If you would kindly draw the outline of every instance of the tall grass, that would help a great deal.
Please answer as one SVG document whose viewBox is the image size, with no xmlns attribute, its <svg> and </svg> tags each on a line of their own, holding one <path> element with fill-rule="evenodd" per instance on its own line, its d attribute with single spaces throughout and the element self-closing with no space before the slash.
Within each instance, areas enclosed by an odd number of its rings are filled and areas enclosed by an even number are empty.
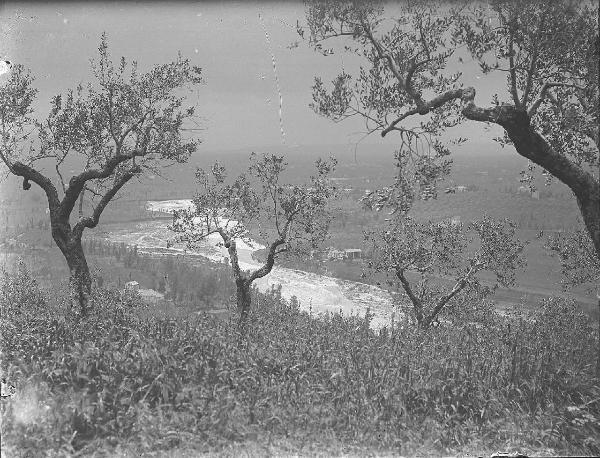
<svg viewBox="0 0 600 458">
<path fill-rule="evenodd" d="M 246 336 L 238 335 L 235 324 L 202 316 L 171 319 L 152 317 L 141 304 L 114 291 L 98 290 L 94 292 L 94 312 L 83 326 L 71 322 L 62 303 L 46 299 L 24 268 L 15 274 L 5 274 L 0 285 L 2 373 L 17 389 L 16 395 L 1 402 L 3 447 L 20 453 L 66 455 L 129 447 L 139 453 L 162 453 L 183 448 L 213 453 L 231 442 L 291 441 L 301 452 L 304 443 L 325 441 L 388 453 L 409 455 L 505 449 L 548 450 L 565 454 L 600 454 L 600 383 L 594 372 L 597 338 L 586 318 L 570 302 L 556 299 L 545 302 L 534 315 L 500 318 L 489 310 L 472 323 L 457 314 L 451 323 L 423 332 L 407 322 L 394 323 L 393 328 L 375 332 L 369 326 L 369 319 L 331 315 L 316 318 L 300 311 L 297 302 L 285 303 L 277 290 L 257 296 Z"/>
</svg>

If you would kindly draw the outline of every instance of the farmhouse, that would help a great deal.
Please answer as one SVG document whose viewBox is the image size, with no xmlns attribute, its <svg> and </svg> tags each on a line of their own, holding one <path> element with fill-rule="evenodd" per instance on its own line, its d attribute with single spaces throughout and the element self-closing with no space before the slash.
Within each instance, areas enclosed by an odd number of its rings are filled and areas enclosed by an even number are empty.
<svg viewBox="0 0 600 458">
<path fill-rule="evenodd" d="M 344 251 L 335 249 L 336 248 L 330 247 L 327 252 L 327 259 L 330 260 L 340 260 L 344 259 Z"/>
<path fill-rule="evenodd" d="M 138 289 L 138 293 L 143 301 L 150 304 L 155 304 L 164 300 L 164 295 L 152 289 Z"/>
<path fill-rule="evenodd" d="M 358 259 L 362 258 L 362 250 L 360 249 L 345 249 L 344 252 L 344 259 L 347 260 L 351 260 Z"/>
</svg>

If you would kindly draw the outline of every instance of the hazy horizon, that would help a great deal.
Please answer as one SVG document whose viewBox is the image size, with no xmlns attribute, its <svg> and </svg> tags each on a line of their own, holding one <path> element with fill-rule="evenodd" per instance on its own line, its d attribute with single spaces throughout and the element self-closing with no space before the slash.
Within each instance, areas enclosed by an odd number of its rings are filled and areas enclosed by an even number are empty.
<svg viewBox="0 0 600 458">
<path fill-rule="evenodd" d="M 202 68 L 206 84 L 198 88 L 189 101 L 196 106 L 203 130 L 199 135 L 203 142 L 199 149 L 213 151 L 282 145 L 285 135 L 285 146 L 323 144 L 353 145 L 363 136 L 364 124 L 361 119 L 349 119 L 337 124 L 317 115 L 309 108 L 313 78 L 320 75 L 328 82 L 342 69 L 357 66 L 358 59 L 340 51 L 326 57 L 313 51 L 296 33 L 296 21 L 305 21 L 304 5 L 300 2 L 207 3 L 167 2 L 116 3 L 98 2 L 34 3 L 7 2 L 0 10 L 2 20 L 0 58 L 29 67 L 36 78 L 35 85 L 39 90 L 36 106 L 41 114 L 47 111 L 50 97 L 91 79 L 89 60 L 96 56 L 101 34 L 107 32 L 111 55 L 115 61 L 124 55 L 128 61 L 137 60 L 142 70 L 174 59 L 178 52 Z M 467 85 L 475 85 L 482 104 L 488 104 L 494 85 L 498 87 L 498 74 L 481 78 L 475 65 L 470 62 L 465 65 L 462 81 Z M 496 133 L 466 124 L 455 129 L 457 134 L 491 142 Z M 395 146 L 396 140 L 392 134 L 384 139 L 375 133 L 361 141 L 361 145 L 373 144 Z M 282 100 L 283 137 L 280 129 L 279 98 L 273 67 L 272 56 L 275 60 Z"/>
</svg>

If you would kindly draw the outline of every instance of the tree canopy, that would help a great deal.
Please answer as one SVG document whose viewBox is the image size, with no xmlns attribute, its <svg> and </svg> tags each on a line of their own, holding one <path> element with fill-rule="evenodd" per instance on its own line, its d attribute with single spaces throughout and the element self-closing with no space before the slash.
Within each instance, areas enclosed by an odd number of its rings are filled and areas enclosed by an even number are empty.
<svg viewBox="0 0 600 458">
<path fill-rule="evenodd" d="M 575 1 L 544 2 L 540 1 L 494 0 L 487 3 L 442 3 L 415 1 L 386 4 L 375 2 L 340 2 L 328 0 L 306 2 L 306 13 L 310 42 L 316 50 L 330 55 L 334 48 L 324 49 L 325 42 L 340 43 L 339 49 L 358 56 L 362 64 L 354 75 L 343 70 L 328 86 L 319 76 L 314 79 L 312 108 L 318 113 L 338 122 L 349 117 L 360 117 L 365 120 L 367 133 L 379 132 L 383 137 L 394 131 L 400 138 L 400 154 L 405 162 L 402 172 L 406 178 L 396 183 L 418 183 L 421 192 L 415 195 L 432 196 L 429 188 L 449 171 L 450 145 L 441 142 L 440 137 L 447 129 L 467 120 L 498 125 L 504 129 L 504 135 L 496 140 L 513 146 L 518 153 L 567 185 L 574 194 L 597 255 L 600 256 L 600 187 L 595 172 L 599 166 L 598 5 Z M 506 74 L 506 87 L 498 87 L 491 101 L 483 106 L 476 103 L 476 88 L 462 85 L 460 70 L 468 56 L 478 64 L 484 76 L 499 72 Z M 523 180 L 535 187 L 532 174 L 524 173 Z M 384 202 L 390 198 L 384 193 L 380 196 Z M 390 186 L 390 193 L 398 189 Z"/>
<path fill-rule="evenodd" d="M 42 188 L 47 197 L 53 238 L 68 262 L 77 299 L 84 310 L 91 283 L 89 272 L 81 244 L 84 229 L 96 227 L 104 210 L 126 183 L 146 170 L 160 173 L 159 168 L 172 162 L 185 162 L 197 147 L 200 140 L 184 136 L 185 124 L 194 118 L 194 107 L 184 108 L 182 90 L 202 82 L 201 69 L 180 56 L 173 62 L 156 66 L 146 73 L 139 73 L 136 61 L 129 66 L 124 58 L 114 65 L 109 54 L 107 37 L 103 34 L 98 50 L 100 55 L 91 64 L 95 81 L 51 98 L 49 115 L 43 120 L 36 119 L 33 104 L 37 95 L 32 74 L 21 65 L 15 65 L 6 84 L 0 88 L 0 158 L 11 174 L 23 178 L 23 190 L 29 190 L 32 182 Z M 71 215 L 79 199 L 79 218 L 71 224 Z M 80 171 L 69 177 L 65 173 L 74 167 L 80 167 Z M 84 194 L 89 196 L 88 205 L 84 205 Z M 45 171 L 49 166 L 51 175 Z"/>
<path fill-rule="evenodd" d="M 335 193 L 335 189 L 330 183 L 329 177 L 337 163 L 335 159 L 315 161 L 316 172 L 305 185 L 282 184 L 282 176 L 287 166 L 283 156 L 272 154 L 257 155 L 252 153 L 247 171 L 232 179 L 228 179 L 226 168 L 217 161 L 209 170 L 197 169 L 196 177 L 199 188 L 193 200 L 193 208 L 174 212 L 172 230 L 178 234 L 175 241 L 184 242 L 191 248 L 213 234 L 218 234 L 228 252 L 237 288 L 237 303 L 240 313 L 240 324 L 245 321 L 251 304 L 250 287 L 254 281 L 269 274 L 279 256 L 307 253 L 311 248 L 316 248 L 327 236 L 331 215 L 327 205 Z M 245 273 L 240 262 L 237 243 L 241 240 L 251 243 L 250 235 L 267 244 L 265 264 L 254 270 Z"/>
<path fill-rule="evenodd" d="M 493 273 L 496 280 L 495 285 L 510 286 L 515 283 L 515 271 L 525 264 L 522 254 L 524 244 L 515 238 L 515 225 L 507 220 L 494 220 L 486 216 L 465 226 L 456 221 L 419 222 L 409 217 L 401 216 L 390 221 L 381 228 L 367 232 L 365 236 L 366 243 L 371 246 L 372 257 L 367 264 L 372 271 L 385 273 L 389 279 L 388 283 L 402 288 L 412 303 L 415 319 L 421 327 L 428 328 L 437 317 L 459 295 L 472 290 L 482 290 L 477 273 L 484 271 Z M 449 278 L 454 284 L 448 289 L 439 282 L 443 278 Z M 418 276 L 417 282 L 411 281 L 406 272 L 412 272 Z"/>
</svg>

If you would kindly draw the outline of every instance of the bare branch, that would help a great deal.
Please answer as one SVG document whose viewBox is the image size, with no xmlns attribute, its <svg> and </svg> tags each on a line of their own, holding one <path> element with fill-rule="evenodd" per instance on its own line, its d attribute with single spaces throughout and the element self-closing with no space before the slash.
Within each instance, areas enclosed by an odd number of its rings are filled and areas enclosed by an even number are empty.
<svg viewBox="0 0 600 458">
<path fill-rule="evenodd" d="M 59 200 L 57 191 L 51 180 L 46 177 L 36 170 L 18 161 L 13 163 L 6 161 L 4 161 L 12 174 L 23 177 L 24 179 L 23 185 L 24 189 L 29 189 L 29 181 L 32 181 L 42 188 L 47 195 L 50 212 L 55 211 L 59 205 Z"/>
<path fill-rule="evenodd" d="M 533 79 L 535 74 L 539 52 L 539 48 L 538 44 L 539 36 L 536 36 L 533 45 L 533 49 L 530 63 L 529 67 L 527 71 L 527 78 L 526 82 L 525 87 L 521 101 L 521 106 L 526 106 L 528 100 L 533 86 Z"/>
<path fill-rule="evenodd" d="M 441 297 L 438 301 L 434 307 L 432 311 L 426 319 L 425 326 L 432 322 L 435 318 L 449 301 L 465 288 L 468 283 L 469 279 L 475 274 L 481 265 L 478 263 L 474 263 L 470 268 L 466 274 L 458 280 L 454 286 L 451 291 Z"/>
<path fill-rule="evenodd" d="M 587 88 L 574 84 L 565 83 L 557 82 L 546 82 L 542 87 L 539 94 L 538 98 L 534 101 L 530 107 L 527 112 L 530 118 L 534 116 L 537 110 L 546 97 L 548 90 L 552 87 L 570 87 L 578 89 L 583 91 Z"/>
<path fill-rule="evenodd" d="M 131 168 L 116 178 L 112 186 L 103 196 L 94 209 L 91 217 L 82 217 L 73 229 L 74 235 L 78 237 L 82 235 L 84 228 L 93 228 L 97 226 L 100 216 L 108 204 L 122 187 L 134 176 L 142 170 L 137 166 Z"/>
<path fill-rule="evenodd" d="M 108 87 L 108 104 L 107 109 L 109 121 L 109 131 L 112 138 L 115 143 L 116 149 L 116 154 L 119 155 L 121 148 L 121 143 L 117 137 L 114 127 L 113 104 L 113 91 L 112 87 Z"/>
<path fill-rule="evenodd" d="M 369 25 L 362 21 L 361 25 L 367 37 L 372 44 L 375 48 L 379 57 L 386 60 L 388 63 L 389 68 L 400 84 L 404 88 L 405 81 L 402 76 L 392 56 L 385 52 L 382 46 L 379 42 L 374 36 Z"/>
<path fill-rule="evenodd" d="M 61 203 L 61 212 L 66 215 L 70 214 L 74 206 L 79 195 L 84 188 L 86 182 L 93 179 L 104 179 L 110 177 L 114 172 L 118 165 L 138 155 L 142 155 L 146 153 L 134 152 L 130 153 L 132 154 L 115 156 L 109 158 L 101 169 L 91 169 L 85 170 L 78 175 L 72 177 L 69 182 L 69 186 L 65 192 L 65 195 Z"/>
<path fill-rule="evenodd" d="M 514 57 L 515 52 L 514 49 L 514 39 L 513 32 L 512 28 L 509 28 L 509 56 L 510 86 L 510 90 L 513 102 L 517 108 L 521 106 L 518 95 L 517 90 L 517 78 Z"/>
<path fill-rule="evenodd" d="M 277 253 L 277 248 L 284 243 L 285 243 L 282 239 L 278 239 L 270 245 L 269 251 L 267 257 L 266 263 L 260 268 L 251 273 L 248 279 L 249 282 L 252 282 L 257 279 L 265 276 L 270 273 L 274 265 L 275 258 Z"/>
<path fill-rule="evenodd" d="M 413 304 L 418 322 L 422 322 L 423 310 L 423 305 L 421 301 L 413 291 L 409 283 L 404 274 L 404 269 L 400 268 L 396 268 L 395 272 L 397 277 L 400 281 L 406 293 Z"/>
<path fill-rule="evenodd" d="M 381 132 L 382 137 L 384 137 L 395 128 L 397 124 L 408 117 L 416 114 L 423 115 L 441 107 L 451 101 L 462 97 L 467 93 L 468 89 L 459 89 L 447 91 L 446 93 L 442 94 L 427 102 L 423 102 L 423 105 L 419 108 L 412 109 L 402 115 L 396 119 L 387 127 Z"/>
<path fill-rule="evenodd" d="M 62 175 L 60 171 L 60 166 L 59 168 L 60 163 L 58 161 L 55 165 L 55 169 L 60 181 L 63 192 L 64 193 L 66 193 L 66 186 Z"/>
</svg>

